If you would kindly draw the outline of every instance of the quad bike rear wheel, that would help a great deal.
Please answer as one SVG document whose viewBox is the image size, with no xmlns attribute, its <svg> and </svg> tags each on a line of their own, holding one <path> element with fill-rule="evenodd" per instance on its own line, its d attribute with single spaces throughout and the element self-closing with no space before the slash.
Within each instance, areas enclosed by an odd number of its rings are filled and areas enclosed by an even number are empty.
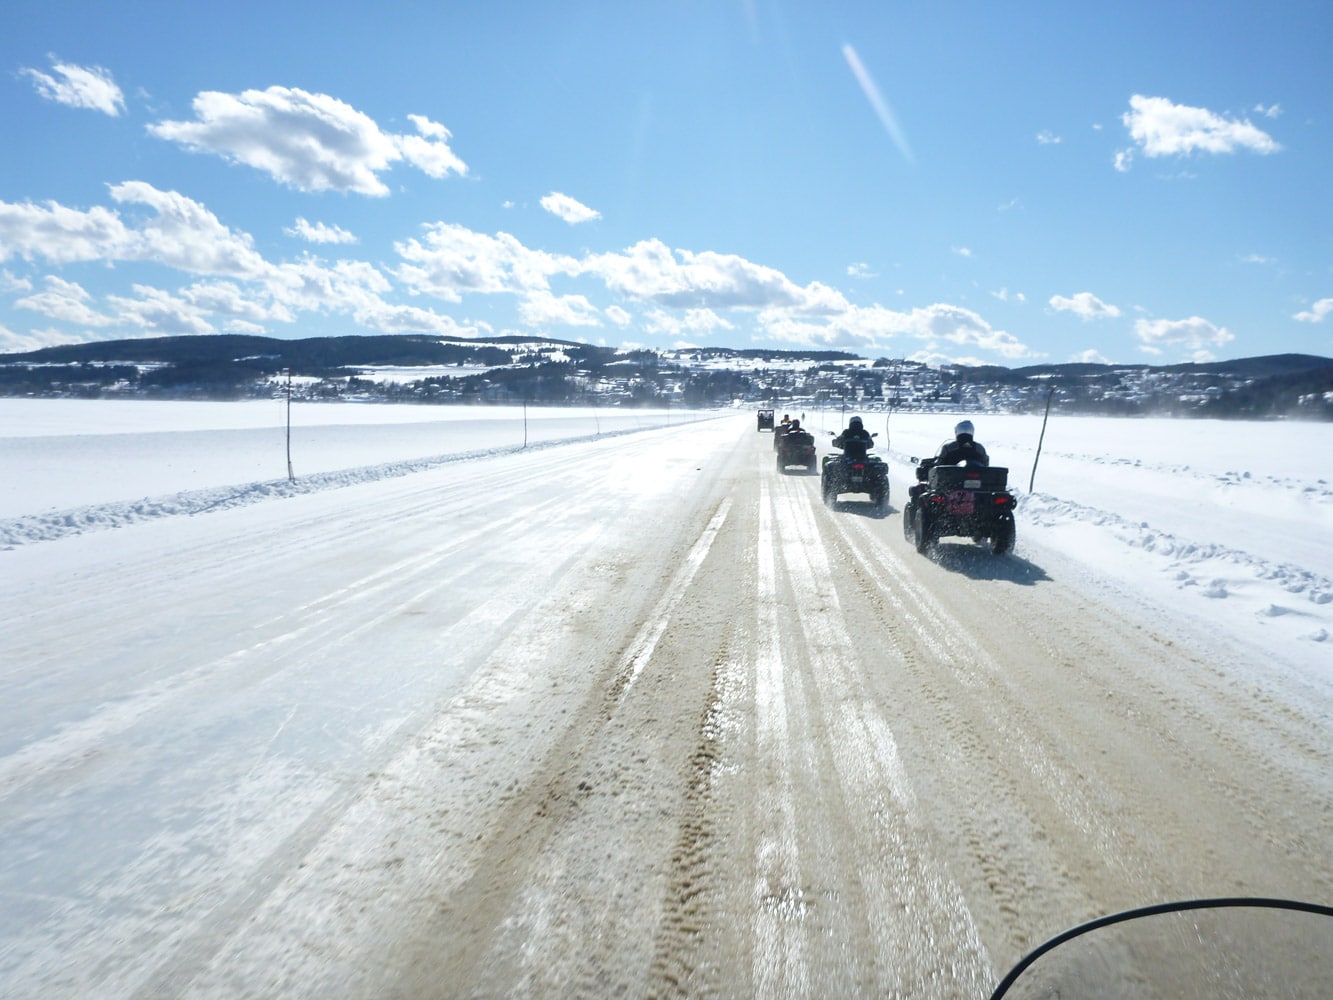
<svg viewBox="0 0 1333 1000">
<path fill-rule="evenodd" d="M 924 507 L 918 506 L 917 510 L 913 519 L 913 542 L 918 553 L 925 553 L 933 540 L 928 516 Z"/>
<path fill-rule="evenodd" d="M 991 549 L 994 555 L 1002 555 L 1012 550 L 1015 540 L 1015 524 L 1012 518 L 1006 516 L 998 522 L 991 537 Z"/>
</svg>

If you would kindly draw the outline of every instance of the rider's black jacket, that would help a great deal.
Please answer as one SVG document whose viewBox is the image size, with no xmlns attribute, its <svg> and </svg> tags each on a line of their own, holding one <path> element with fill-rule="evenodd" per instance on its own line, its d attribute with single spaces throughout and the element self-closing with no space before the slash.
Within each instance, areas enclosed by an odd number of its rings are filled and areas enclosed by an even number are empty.
<svg viewBox="0 0 1333 1000">
<path fill-rule="evenodd" d="M 941 445 L 936 457 L 924 459 L 919 468 L 926 469 L 939 465 L 949 466 L 961 464 L 989 466 L 989 458 L 983 446 L 970 438 L 964 436 L 948 441 Z"/>
<path fill-rule="evenodd" d="M 865 459 L 873 441 L 872 435 L 863 428 L 854 428 L 850 427 L 832 440 L 833 446 L 843 449 L 845 456 L 856 459 Z"/>
</svg>

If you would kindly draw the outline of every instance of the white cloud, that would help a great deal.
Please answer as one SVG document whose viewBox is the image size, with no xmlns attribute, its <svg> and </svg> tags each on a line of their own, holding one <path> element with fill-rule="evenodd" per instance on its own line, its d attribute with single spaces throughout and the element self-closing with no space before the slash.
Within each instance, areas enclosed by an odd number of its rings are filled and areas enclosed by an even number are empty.
<svg viewBox="0 0 1333 1000">
<path fill-rule="evenodd" d="M 201 335 L 215 333 L 216 329 L 205 317 L 203 311 L 191 302 L 163 290 L 142 285 L 134 285 L 133 290 L 137 297 L 107 296 L 107 302 L 114 309 L 118 325 L 132 328 L 135 333 L 162 335 Z"/>
<path fill-rule="evenodd" d="M 571 326 L 601 326 L 601 320 L 597 310 L 584 295 L 568 295 L 558 296 L 546 291 L 535 291 L 526 296 L 519 306 L 520 320 L 526 325 L 532 327 L 544 326 L 549 324 Z"/>
<path fill-rule="evenodd" d="M 209 152 L 265 172 L 280 182 L 307 192 L 331 190 L 384 197 L 389 191 L 378 175 L 403 159 L 435 178 L 466 173 L 467 167 L 448 147 L 449 130 L 423 117 L 409 116 L 419 131 L 415 137 L 383 132 L 371 118 L 335 97 L 275 85 L 265 90 L 248 90 L 238 95 L 207 91 L 194 98 L 195 122 L 167 121 L 148 126 L 150 134 L 177 143 L 192 151 Z"/>
<path fill-rule="evenodd" d="M 1089 364 L 1111 364 L 1110 360 L 1106 358 L 1094 349 L 1089 349 L 1069 357 L 1071 362 Z"/>
<path fill-rule="evenodd" d="M 44 279 L 45 290 L 15 301 L 17 307 L 35 311 L 51 319 L 68 324 L 87 327 L 104 327 L 112 325 L 116 320 L 94 309 L 91 304 L 92 297 L 81 285 L 56 276 L 48 276 Z"/>
<path fill-rule="evenodd" d="M 229 334 L 258 336 L 267 334 L 267 328 L 262 325 L 239 319 L 231 319 L 223 322 L 223 329 Z"/>
<path fill-rule="evenodd" d="M 1147 157 L 1180 156 L 1200 152 L 1218 154 L 1247 150 L 1262 154 L 1270 154 L 1282 148 L 1268 135 L 1248 121 L 1224 117 L 1206 109 L 1176 104 L 1165 98 L 1136 95 L 1130 97 L 1130 110 L 1122 115 L 1122 120 L 1139 150 Z M 1128 169 L 1129 159 L 1117 155 L 1117 169 Z"/>
<path fill-rule="evenodd" d="M 348 312 L 354 315 L 363 312 L 373 312 L 383 305 L 381 297 L 393 287 L 384 274 L 368 262 L 347 260 L 328 263 L 313 257 L 276 265 L 266 283 L 266 288 L 276 304 L 296 312 L 334 313 Z"/>
<path fill-rule="evenodd" d="M 1120 317 L 1121 313 L 1119 308 L 1104 302 L 1090 292 L 1080 292 L 1071 297 L 1052 296 L 1048 303 L 1054 310 L 1062 312 L 1072 312 L 1084 320 Z"/>
<path fill-rule="evenodd" d="M 1333 298 L 1325 298 L 1315 302 L 1310 310 L 1297 313 L 1292 318 L 1302 322 L 1316 323 L 1321 322 L 1333 311 Z"/>
<path fill-rule="evenodd" d="M 619 306 L 613 305 L 604 310 L 604 313 L 609 320 L 618 327 L 623 328 L 628 327 L 633 318 L 629 312 Z"/>
<path fill-rule="evenodd" d="M 424 237 L 395 244 L 395 249 L 407 263 L 399 266 L 396 275 L 414 291 L 454 302 L 461 301 L 462 293 L 509 293 L 523 295 L 549 290 L 549 278 L 557 273 L 576 274 L 581 266 L 572 258 L 531 250 L 513 236 L 502 232 L 490 237 L 456 224 L 438 223 L 426 226 Z"/>
<path fill-rule="evenodd" d="M 964 247 L 953 247 L 952 252 L 957 255 L 965 258 L 969 258 L 973 257 L 973 252 L 970 248 Z"/>
<path fill-rule="evenodd" d="M 1202 318 L 1196 316 L 1181 320 L 1160 320 L 1138 319 L 1135 324 L 1135 331 L 1144 349 L 1150 353 L 1160 353 L 1161 348 L 1168 345 L 1184 346 L 1197 352 L 1212 346 L 1218 347 L 1233 340 L 1235 336 L 1225 329 L 1218 327 Z"/>
<path fill-rule="evenodd" d="M 572 225 L 602 218 L 600 212 L 587 207 L 570 196 L 557 192 L 553 192 L 540 199 L 541 207 Z"/>
<path fill-rule="evenodd" d="M 84 212 L 52 203 L 43 206 L 0 202 L 0 258 L 43 259 L 58 264 L 95 261 L 153 263 L 207 278 L 173 294 L 135 285 L 135 296 L 110 297 L 100 312 L 80 285 L 51 278 L 42 292 L 15 303 L 62 321 L 87 327 L 134 326 L 133 332 L 203 333 L 216 330 L 210 316 L 223 320 L 225 328 L 256 332 L 273 322 L 294 323 L 301 313 L 349 315 L 364 327 L 381 332 L 422 332 L 474 336 L 479 329 L 422 307 L 394 305 L 384 299 L 394 288 L 382 270 L 367 261 L 343 260 L 331 263 L 312 256 L 273 265 L 254 250 L 252 237 L 224 226 L 206 207 L 177 193 L 161 191 L 143 182 L 128 182 L 110 187 L 111 196 L 137 218 L 125 219 L 118 212 L 99 207 Z M 522 291 L 532 265 L 520 261 L 506 263 L 514 291 Z M 4 271 L 8 291 L 29 291 L 30 285 Z"/>
<path fill-rule="evenodd" d="M 352 244 L 358 242 L 357 236 L 335 225 L 329 225 L 322 223 L 310 223 L 303 217 L 298 217 L 293 227 L 285 227 L 283 231 L 287 235 L 299 238 L 314 244 Z"/>
<path fill-rule="evenodd" d="M 353 314 L 355 322 L 382 333 L 423 333 L 462 337 L 474 337 L 486 332 L 477 326 L 461 324 L 451 316 L 439 314 L 431 310 L 413 306 L 387 303 L 377 297 L 371 296 Z"/>
<path fill-rule="evenodd" d="M 32 283 L 28 278 L 16 276 L 6 270 L 0 270 L 0 293 L 10 293 L 32 291 Z"/>
<path fill-rule="evenodd" d="M 946 339 L 954 343 L 975 346 L 1010 358 L 1027 356 L 1031 351 L 1008 332 L 995 330 L 977 314 L 961 307 L 937 303 L 925 310 L 913 310 L 913 319 L 932 335 Z"/>
<path fill-rule="evenodd" d="M 1255 105 L 1253 110 L 1257 113 L 1269 118 L 1275 118 L 1280 117 L 1282 113 L 1282 109 L 1280 105 L 1276 103 L 1266 106 L 1261 103 Z"/>
<path fill-rule="evenodd" d="M 63 344 L 85 343 L 89 338 L 83 333 L 76 334 L 52 329 L 18 334 L 0 324 L 0 353 L 25 353 Z"/>
<path fill-rule="evenodd" d="M 658 240 L 644 240 L 620 253 L 589 255 L 582 263 L 581 272 L 599 277 L 612 290 L 627 297 L 674 308 L 755 309 L 778 306 L 810 313 L 838 312 L 848 307 L 845 299 L 835 290 L 816 282 L 802 288 L 775 269 L 759 265 L 738 256 L 711 252 L 673 251 Z"/>
<path fill-rule="evenodd" d="M 879 305 L 863 308 L 849 306 L 839 314 L 813 319 L 777 307 L 760 313 L 759 320 L 764 332 L 775 339 L 808 347 L 888 350 L 896 338 L 909 337 L 931 342 L 928 349 L 933 351 L 940 340 L 993 352 L 1009 358 L 1032 357 L 1032 351 L 1007 332 L 993 329 L 982 317 L 970 310 L 946 304 L 936 304 L 904 312 L 888 309 Z"/>
<path fill-rule="evenodd" d="M 677 336 L 692 335 L 710 335 L 720 330 L 730 331 L 735 329 L 734 325 L 720 316 L 710 309 L 694 309 L 686 310 L 681 314 L 674 314 L 661 309 L 652 311 L 644 321 L 645 332 Z"/>
<path fill-rule="evenodd" d="M 108 71 L 100 67 L 85 67 L 53 61 L 53 76 L 27 67 L 19 72 L 31 78 L 41 96 L 71 107 L 95 110 L 117 118 L 125 108 L 123 93 Z"/>
<path fill-rule="evenodd" d="M 467 165 L 449 148 L 448 141 L 452 136 L 447 128 L 422 116 L 410 114 L 409 118 L 417 127 L 419 135 L 390 135 L 391 139 L 398 148 L 403 158 L 432 178 L 441 179 L 452 173 L 463 175 L 467 173 Z"/>
<path fill-rule="evenodd" d="M 192 273 L 257 278 L 268 274 L 272 268 L 253 247 L 253 241 L 249 234 L 239 233 L 222 224 L 213 213 L 200 203 L 173 191 L 162 191 L 144 182 L 133 181 L 111 186 L 110 191 L 113 199 L 123 204 L 148 206 L 155 214 L 135 231 L 129 247 L 117 255 L 126 260 L 149 260 Z"/>
<path fill-rule="evenodd" d="M 873 272 L 868 264 L 864 262 L 855 262 L 847 266 L 846 272 L 849 277 L 856 279 L 866 279 L 876 277 L 877 273 Z"/>
<path fill-rule="evenodd" d="M 82 261 L 123 259 L 131 252 L 136 236 L 113 210 L 98 206 L 86 211 L 66 207 L 54 202 L 42 204 L 0 202 L 0 261 L 18 258 L 29 260 L 40 258 L 58 264 Z"/>
<path fill-rule="evenodd" d="M 1036 139 L 1038 143 L 1043 145 L 1052 144 L 1061 144 L 1062 138 L 1048 130 L 1043 130 L 1037 134 Z"/>
<path fill-rule="evenodd" d="M 288 306 L 272 300 L 270 295 L 257 296 L 252 290 L 247 290 L 230 281 L 206 281 L 194 284 L 181 290 L 182 297 L 193 305 L 209 313 L 228 318 L 234 324 L 248 324 L 261 332 L 269 322 L 291 323 L 297 318 Z"/>
</svg>

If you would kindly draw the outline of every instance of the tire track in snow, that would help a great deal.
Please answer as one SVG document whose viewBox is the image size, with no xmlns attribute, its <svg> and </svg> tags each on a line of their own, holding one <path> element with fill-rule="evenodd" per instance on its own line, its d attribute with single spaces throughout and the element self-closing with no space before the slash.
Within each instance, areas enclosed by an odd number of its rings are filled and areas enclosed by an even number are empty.
<svg viewBox="0 0 1333 1000">
<path fill-rule="evenodd" d="M 859 885 L 867 931 L 848 928 L 849 943 L 898 991 L 908 995 L 982 995 L 990 978 L 990 963 L 961 889 L 933 848 L 890 724 L 880 704 L 870 697 L 865 671 L 868 666 L 838 597 L 837 579 L 814 518 L 814 501 L 807 492 L 789 492 L 780 501 L 779 521 L 791 527 L 783 536 L 783 557 L 795 591 L 812 595 L 798 618 L 818 698 L 814 708 L 822 716 L 837 787 L 829 792 L 828 815 L 845 815 L 844 844 L 830 850 L 829 864 L 848 867 L 848 879 Z M 947 974 L 938 967 L 942 947 L 952 955 Z"/>
<path fill-rule="evenodd" d="M 767 480 L 761 480 L 757 548 L 757 622 L 755 660 L 755 730 L 760 769 L 776 775 L 774 828 L 761 835 L 756 846 L 753 894 L 754 946 L 752 978 L 757 996 L 810 996 L 810 976 L 806 961 L 808 929 L 802 919 L 807 909 L 797 831 L 792 752 L 788 739 L 788 703 L 787 678 L 781 651 L 777 601 L 777 536 Z M 792 701 L 800 703 L 800 691 Z"/>
<path fill-rule="evenodd" d="M 622 703 L 644 667 L 651 658 L 663 635 L 671 622 L 671 618 L 708 554 L 731 509 L 732 499 L 727 498 L 722 501 L 710 522 L 676 571 L 645 625 L 632 642 L 628 656 L 617 669 L 609 693 L 616 704 Z"/>
</svg>

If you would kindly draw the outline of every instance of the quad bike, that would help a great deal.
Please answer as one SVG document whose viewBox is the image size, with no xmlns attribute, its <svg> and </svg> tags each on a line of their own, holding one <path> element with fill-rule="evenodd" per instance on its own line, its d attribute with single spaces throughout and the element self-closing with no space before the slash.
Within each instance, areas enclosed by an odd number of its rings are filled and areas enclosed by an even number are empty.
<svg viewBox="0 0 1333 1000">
<path fill-rule="evenodd" d="M 881 516 L 889 510 L 889 476 L 887 464 L 877 456 L 867 454 L 863 456 L 845 453 L 841 455 L 824 455 L 821 470 L 821 492 L 825 504 L 831 508 L 836 506 L 839 495 L 847 493 L 868 494 L 874 511 Z"/>
<path fill-rule="evenodd" d="M 1067 930 L 1032 950 L 1004 977 L 990 995 L 991 1000 L 1063 997 L 1132 997 L 1323 998 L 1333 992 L 1333 918 L 1333 907 L 1293 900 L 1261 898 L 1217 898 L 1157 904 L 1102 917 Z"/>
<path fill-rule="evenodd" d="M 776 465 L 779 472 L 785 473 L 788 467 L 794 465 L 804 466 L 807 472 L 814 472 L 817 466 L 816 449 L 813 434 L 799 429 L 780 435 L 776 440 Z"/>
<path fill-rule="evenodd" d="M 917 477 L 920 482 L 909 491 L 910 498 L 903 511 L 903 536 L 913 543 L 918 552 L 924 552 L 943 536 L 963 536 L 987 543 L 996 556 L 1008 552 L 1014 547 L 1016 498 L 1007 487 L 1007 469 L 999 467 L 936 466 L 927 470 L 918 464 Z"/>
</svg>

